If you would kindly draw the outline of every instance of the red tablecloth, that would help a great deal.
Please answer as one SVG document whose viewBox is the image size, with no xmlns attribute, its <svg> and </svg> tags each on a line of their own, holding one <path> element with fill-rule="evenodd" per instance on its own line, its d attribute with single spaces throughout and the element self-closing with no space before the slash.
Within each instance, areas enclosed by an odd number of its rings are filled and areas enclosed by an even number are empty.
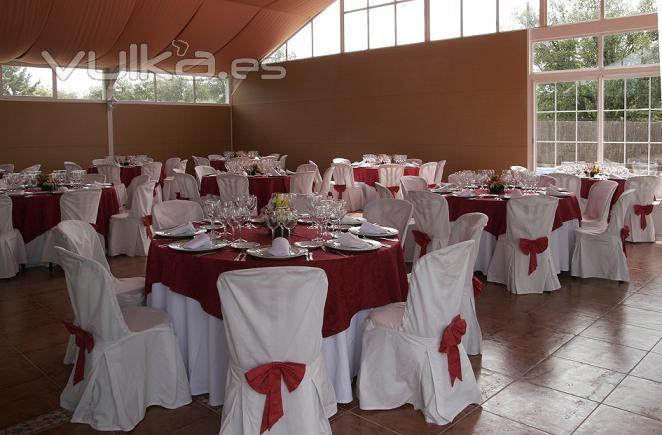
<svg viewBox="0 0 662 435">
<path fill-rule="evenodd" d="M 591 178 L 581 177 L 581 187 L 580 194 L 582 198 L 588 198 L 588 194 L 591 186 L 595 183 L 602 180 L 597 178 Z M 615 203 L 624 191 L 625 184 L 626 180 L 622 179 L 609 179 L 618 183 L 616 190 L 612 198 L 612 205 Z"/>
<path fill-rule="evenodd" d="M 40 193 L 26 196 L 11 196 L 12 202 L 12 216 L 13 226 L 20 231 L 26 244 L 57 225 L 60 221 L 60 193 Z M 119 213 L 120 207 L 115 188 L 111 187 L 102 189 L 97 219 L 97 231 L 107 237 L 111 215 Z"/>
<path fill-rule="evenodd" d="M 212 160 L 211 159 L 210 164 L 214 169 L 221 171 L 226 171 L 225 161 L 223 160 Z"/>
<path fill-rule="evenodd" d="M 485 230 L 496 236 L 506 233 L 507 225 L 507 200 L 503 200 L 480 198 L 471 199 L 458 197 L 450 195 L 446 195 L 449 207 L 449 217 L 452 222 L 462 215 L 474 212 L 480 212 L 486 214 L 489 219 Z M 574 195 L 569 197 L 560 198 L 556 212 L 553 228 L 554 230 L 560 227 L 564 222 L 576 219 L 581 219 L 581 210 L 577 199 Z"/>
<path fill-rule="evenodd" d="M 368 185 L 374 186 L 375 182 L 379 182 L 378 167 L 353 167 L 354 178 L 356 182 L 363 182 Z M 411 175 L 415 176 L 419 175 L 419 167 L 405 166 L 404 171 L 404 175 Z"/>
<path fill-rule="evenodd" d="M 212 255 L 198 256 L 169 249 L 166 245 L 171 242 L 154 239 L 148 254 L 145 291 L 149 293 L 153 284 L 158 283 L 168 286 L 170 290 L 197 300 L 208 314 L 221 318 L 221 304 L 216 286 L 218 275 L 229 270 L 276 266 L 308 266 L 321 268 L 326 272 L 329 283 L 323 325 L 323 337 L 334 335 L 348 328 L 352 317 L 361 310 L 381 306 L 389 303 L 406 301 L 408 285 L 402 250 L 397 242 L 373 252 L 359 253 L 346 257 L 318 250 L 314 250 L 314 261 L 309 262 L 302 258 L 280 261 L 248 257 L 244 262 L 232 261 L 238 252 L 227 247 Z M 244 231 L 243 238 L 263 244 L 269 244 L 271 239 L 266 229 Z M 308 228 L 299 225 L 292 236 L 292 242 L 311 239 L 313 232 Z"/>
<path fill-rule="evenodd" d="M 249 176 L 249 190 L 250 194 L 257 195 L 258 209 L 267 205 L 273 193 L 289 193 L 290 176 Z M 215 176 L 211 175 L 202 178 L 201 182 L 200 193 L 202 196 L 207 195 L 219 195 L 219 191 Z"/>
<path fill-rule="evenodd" d="M 142 167 L 140 166 L 120 166 L 120 175 L 121 181 L 124 185 L 128 187 L 134 177 L 141 175 L 141 171 Z M 87 171 L 89 173 L 98 173 L 97 167 L 89 167 Z M 109 182 L 112 180 L 106 180 Z M 163 179 L 163 172 L 162 177 Z"/>
</svg>

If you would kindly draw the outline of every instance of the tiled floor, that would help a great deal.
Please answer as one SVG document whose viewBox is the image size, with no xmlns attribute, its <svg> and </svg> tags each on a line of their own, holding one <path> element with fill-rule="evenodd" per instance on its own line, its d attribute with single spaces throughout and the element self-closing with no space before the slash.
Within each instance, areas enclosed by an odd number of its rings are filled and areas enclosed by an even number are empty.
<svg viewBox="0 0 662 435">
<path fill-rule="evenodd" d="M 331 424 L 335 434 L 381 434 L 492 433 L 496 434 L 545 433 L 615 434 L 619 433 L 662 434 L 662 243 L 630 245 L 628 249 L 632 280 L 628 285 L 596 279 L 579 280 L 562 274 L 562 289 L 549 295 L 512 296 L 501 286 L 487 285 L 477 305 L 484 336 L 483 355 L 471 358 L 483 395 L 483 404 L 465 410 L 452 425 L 444 427 L 426 424 L 421 414 L 408 406 L 389 411 L 361 411 L 356 403 L 341 405 Z M 10 280 L 0 281 L 0 432 L 15 433 L 85 434 L 94 432 L 88 426 L 67 424 L 67 414 L 58 408 L 58 397 L 71 368 L 61 364 L 67 333 L 58 321 L 71 315 L 62 271 L 33 268 Z M 216 434 L 220 424 L 220 410 L 208 407 L 203 398 L 197 398 L 192 405 L 175 410 L 150 408 L 145 419 L 133 432 L 144 434 Z M 110 260 L 113 270 L 119 277 L 143 273 L 144 259 L 119 258 Z"/>
</svg>

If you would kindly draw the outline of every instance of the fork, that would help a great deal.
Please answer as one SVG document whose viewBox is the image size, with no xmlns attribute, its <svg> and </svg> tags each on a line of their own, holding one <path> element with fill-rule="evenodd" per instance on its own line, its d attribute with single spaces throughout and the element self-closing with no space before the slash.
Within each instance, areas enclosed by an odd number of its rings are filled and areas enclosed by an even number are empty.
<svg viewBox="0 0 662 435">
<path fill-rule="evenodd" d="M 234 261 L 240 261 L 241 257 L 243 253 L 241 252 L 238 254 L 237 255 L 233 260 Z"/>
</svg>

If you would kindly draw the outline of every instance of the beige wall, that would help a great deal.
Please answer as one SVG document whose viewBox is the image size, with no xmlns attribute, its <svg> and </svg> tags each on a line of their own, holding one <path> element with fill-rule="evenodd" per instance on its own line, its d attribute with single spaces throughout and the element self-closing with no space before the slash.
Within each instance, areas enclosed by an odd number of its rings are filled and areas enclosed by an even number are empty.
<svg viewBox="0 0 662 435">
<path fill-rule="evenodd" d="M 403 153 L 426 160 L 448 160 L 446 174 L 462 168 L 504 168 L 514 164 L 527 164 L 527 43 L 525 31 L 520 31 L 300 60 L 286 63 L 288 74 L 284 80 L 261 80 L 254 76 L 243 82 L 233 97 L 233 128 L 235 149 L 257 149 L 264 153 L 276 152 L 289 155 L 288 167 L 292 169 L 309 158 L 326 167 L 333 157 L 359 158 L 363 153 Z"/>
<path fill-rule="evenodd" d="M 22 101 L 0 100 L 0 163 L 15 163 L 17 171 L 34 163 L 41 163 L 44 170 L 48 171 L 62 167 L 65 160 L 74 161 L 84 166 L 90 165 L 92 159 L 107 156 L 107 120 L 105 103 Z M 203 155 L 230 149 L 230 108 L 225 106 L 156 105 L 142 104 L 116 104 L 114 108 L 114 132 L 115 154 L 147 154 L 161 161 L 174 156 L 190 159 L 192 154 Z"/>
</svg>

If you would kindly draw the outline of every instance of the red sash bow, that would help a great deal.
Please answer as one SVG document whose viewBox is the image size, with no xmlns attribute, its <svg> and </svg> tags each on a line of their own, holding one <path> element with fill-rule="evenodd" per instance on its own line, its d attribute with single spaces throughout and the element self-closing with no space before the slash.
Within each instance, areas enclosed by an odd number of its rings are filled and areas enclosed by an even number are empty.
<svg viewBox="0 0 662 435">
<path fill-rule="evenodd" d="M 436 184 L 432 183 L 434 184 L 428 184 L 428 188 L 432 189 L 436 187 Z"/>
<path fill-rule="evenodd" d="M 630 230 L 629 226 L 625 225 L 621 230 L 621 238 L 623 251 L 626 256 L 627 256 L 626 245 L 626 240 L 630 235 Z"/>
<path fill-rule="evenodd" d="M 399 186 L 387 186 L 388 190 L 391 191 L 392 194 L 395 199 L 399 190 Z"/>
<path fill-rule="evenodd" d="M 420 246 L 420 258 L 427 254 L 427 247 L 431 240 L 431 238 L 425 233 L 421 231 L 417 230 L 411 230 L 414 237 L 416 244 Z"/>
<path fill-rule="evenodd" d="M 520 248 L 525 255 L 529 255 L 529 262 L 528 275 L 532 274 L 537 268 L 537 255 L 540 254 L 546 250 L 548 246 L 548 237 L 542 237 L 536 240 L 524 239 L 525 238 L 520 239 Z"/>
<path fill-rule="evenodd" d="M 151 226 L 153 223 L 152 215 L 147 215 L 143 217 L 143 223 L 146 229 L 146 233 L 149 239 L 150 237 L 150 240 L 153 236 L 151 228 Z"/>
<path fill-rule="evenodd" d="M 343 192 L 345 192 L 347 186 L 345 185 L 341 185 L 335 184 L 334 187 L 334 191 L 335 189 L 338 193 L 338 199 L 342 199 Z"/>
<path fill-rule="evenodd" d="M 640 216 L 640 225 L 642 230 L 645 230 L 647 227 L 647 221 L 646 216 L 652 214 L 653 210 L 653 204 L 647 205 L 641 205 L 635 204 L 634 207 L 634 214 Z"/>
<path fill-rule="evenodd" d="M 443 333 L 439 349 L 439 352 L 447 354 L 449 375 L 450 375 L 451 386 L 453 386 L 456 378 L 462 381 L 462 375 L 461 362 L 458 347 L 462 337 L 466 331 L 466 323 L 459 314 L 458 314 L 446 328 Z"/>
<path fill-rule="evenodd" d="M 484 285 L 480 280 L 480 279 L 474 276 L 472 279 L 472 283 L 473 289 L 474 298 L 476 298 L 480 297 Z"/>
<path fill-rule="evenodd" d="M 75 336 L 75 341 L 76 345 L 79 349 L 75 367 L 73 383 L 75 385 L 84 379 L 85 361 L 85 352 L 89 353 L 94 349 L 94 342 L 93 335 L 70 322 L 62 321 L 69 333 Z"/>
<path fill-rule="evenodd" d="M 300 384 L 305 374 L 306 366 L 300 363 L 286 362 L 274 362 L 265 364 L 252 369 L 245 374 L 245 378 L 252 389 L 261 394 L 267 395 L 264 405 L 260 433 L 270 430 L 279 419 L 284 415 L 281 392 L 281 378 L 284 382 L 290 392 L 294 391 Z"/>
</svg>

